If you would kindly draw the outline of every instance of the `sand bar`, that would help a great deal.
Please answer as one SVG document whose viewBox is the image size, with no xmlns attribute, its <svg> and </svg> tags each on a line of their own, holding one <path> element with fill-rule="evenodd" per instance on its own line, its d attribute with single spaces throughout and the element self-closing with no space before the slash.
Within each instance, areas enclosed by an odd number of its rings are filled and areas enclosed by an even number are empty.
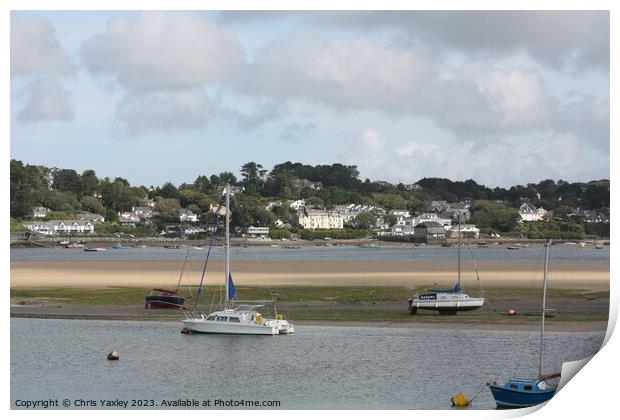
<svg viewBox="0 0 620 420">
<path fill-rule="evenodd" d="M 456 268 L 453 262 L 421 261 L 257 261 L 236 260 L 232 268 L 235 281 L 237 285 L 302 286 L 396 286 L 415 288 L 433 284 L 450 286 L 456 280 Z M 30 261 L 11 261 L 11 287 L 104 287 L 108 286 L 125 287 L 169 287 L 176 284 L 180 271 L 180 262 L 172 260 L 128 260 Z M 608 261 L 553 261 L 550 270 L 550 287 L 592 290 L 596 291 L 609 290 L 610 274 Z M 484 287 L 539 287 L 542 280 L 542 263 L 538 261 L 478 261 L 478 270 Z M 220 259 L 209 262 L 206 284 L 217 285 L 223 283 L 223 263 Z M 202 261 L 191 261 L 183 279 L 184 284 L 188 281 L 195 285 L 199 282 L 202 269 Z M 463 265 L 462 276 L 464 284 L 474 286 L 476 277 L 472 265 Z"/>
</svg>

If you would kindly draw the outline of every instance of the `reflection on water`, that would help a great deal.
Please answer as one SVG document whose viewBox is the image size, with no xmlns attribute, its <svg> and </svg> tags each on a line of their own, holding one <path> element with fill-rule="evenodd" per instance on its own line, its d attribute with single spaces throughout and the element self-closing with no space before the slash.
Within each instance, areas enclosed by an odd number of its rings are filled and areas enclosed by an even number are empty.
<svg viewBox="0 0 620 420">
<path fill-rule="evenodd" d="M 449 409 L 451 396 L 460 391 L 473 396 L 488 379 L 488 373 L 525 376 L 537 374 L 538 331 L 534 326 L 531 332 L 428 330 L 401 328 L 297 326 L 295 335 L 274 337 L 189 335 L 179 334 L 181 323 L 23 319 L 15 318 L 11 320 L 11 399 L 13 408 L 15 399 L 152 399 L 156 400 L 185 398 L 208 399 L 268 399 L 281 401 L 281 408 L 332 409 Z M 546 333 L 545 371 L 559 370 L 562 362 L 584 358 L 596 352 L 602 344 L 604 333 Z M 488 409 L 495 406 L 489 390 L 483 390 L 473 408 Z M 121 359 L 117 362 L 106 361 L 106 354 L 112 350 L 120 351 Z"/>
</svg>

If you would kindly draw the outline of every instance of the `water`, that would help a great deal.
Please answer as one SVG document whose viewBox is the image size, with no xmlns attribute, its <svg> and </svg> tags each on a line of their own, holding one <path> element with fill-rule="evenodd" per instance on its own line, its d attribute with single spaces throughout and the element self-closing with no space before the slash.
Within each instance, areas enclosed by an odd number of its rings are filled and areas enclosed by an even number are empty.
<svg viewBox="0 0 620 420">
<path fill-rule="evenodd" d="M 307 260 L 328 261 L 332 260 L 361 261 L 457 261 L 457 247 L 423 246 L 399 245 L 385 245 L 378 248 L 362 248 L 354 246 L 304 246 L 297 249 L 289 249 L 269 246 L 235 247 L 231 249 L 232 258 L 239 260 Z M 85 252 L 81 249 L 15 248 L 10 253 L 12 261 L 21 260 L 172 260 L 181 261 L 185 255 L 187 248 L 175 249 L 168 249 L 160 247 L 148 247 L 150 248 L 110 249 L 103 252 Z M 542 261 L 544 254 L 542 245 L 532 245 L 516 250 L 508 250 L 503 246 L 480 248 L 472 245 L 471 250 L 469 246 L 462 247 L 462 257 L 471 258 L 472 253 L 475 260 L 508 261 L 534 260 Z M 610 246 L 600 249 L 590 248 L 580 249 L 573 245 L 556 245 L 551 248 L 551 256 L 552 260 L 610 261 Z M 191 249 L 189 259 L 203 259 L 208 251 Z M 211 259 L 223 259 L 223 248 L 212 248 Z"/>
<path fill-rule="evenodd" d="M 11 318 L 11 404 L 14 409 L 16 400 L 69 399 L 73 404 L 76 399 L 153 400 L 156 405 L 163 399 L 194 398 L 198 400 L 279 400 L 281 409 L 446 409 L 450 407 L 449 398 L 461 390 L 472 397 L 489 378 L 488 373 L 525 376 L 537 375 L 538 333 L 534 328 L 531 332 L 425 330 L 402 328 L 297 326 L 294 336 L 238 336 L 184 335 L 179 333 L 180 323 L 116 321 L 54 320 Z M 584 358 L 596 352 L 602 344 L 604 332 L 586 333 L 546 333 L 546 372 L 560 369 L 562 362 Z M 495 405 L 489 390 L 484 389 L 474 403 L 474 409 L 492 409 Z M 106 360 L 106 353 L 112 350 L 120 351 L 121 359 L 115 362 Z"/>
</svg>

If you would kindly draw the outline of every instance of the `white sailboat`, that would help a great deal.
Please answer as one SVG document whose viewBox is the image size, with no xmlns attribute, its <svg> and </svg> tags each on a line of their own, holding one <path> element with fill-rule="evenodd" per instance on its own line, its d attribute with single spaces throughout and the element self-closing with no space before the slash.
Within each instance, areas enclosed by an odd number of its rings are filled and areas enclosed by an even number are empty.
<svg viewBox="0 0 620 420">
<path fill-rule="evenodd" d="M 458 257 L 457 282 L 453 288 L 449 289 L 429 289 L 424 293 L 418 294 L 408 300 L 410 314 L 415 315 L 419 309 L 432 310 L 438 311 L 441 314 L 446 314 L 453 315 L 460 311 L 468 311 L 478 309 L 484 305 L 485 297 L 473 297 L 461 292 L 461 239 L 460 222 L 459 220 L 458 239 Z"/>
<path fill-rule="evenodd" d="M 233 308 L 229 308 L 230 302 L 237 296 L 230 270 L 230 235 L 229 230 L 230 186 L 226 185 L 225 244 L 225 296 L 224 309 L 207 314 L 196 312 L 186 314 L 186 318 L 182 322 L 189 331 L 195 333 L 227 334 L 262 335 L 292 334 L 295 327 L 276 313 L 274 318 L 264 318 L 256 309 L 263 306 L 262 304 L 240 304 Z"/>
</svg>

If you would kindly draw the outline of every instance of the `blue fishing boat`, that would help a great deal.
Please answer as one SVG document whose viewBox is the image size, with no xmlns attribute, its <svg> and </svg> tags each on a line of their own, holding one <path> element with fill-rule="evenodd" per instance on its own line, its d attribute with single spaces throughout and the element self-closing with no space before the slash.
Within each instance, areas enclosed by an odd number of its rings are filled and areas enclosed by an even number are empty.
<svg viewBox="0 0 620 420">
<path fill-rule="evenodd" d="M 551 243 L 550 241 L 545 244 L 545 254 L 541 320 L 541 327 L 539 357 L 539 374 L 537 379 L 524 379 L 512 378 L 505 382 L 492 379 L 488 384 L 495 400 L 498 408 L 519 408 L 528 407 L 544 403 L 551 399 L 557 390 L 557 385 L 550 380 L 560 378 L 559 372 L 548 375 L 543 375 L 543 363 L 546 304 L 546 297 L 549 257 L 549 250 Z"/>
</svg>

